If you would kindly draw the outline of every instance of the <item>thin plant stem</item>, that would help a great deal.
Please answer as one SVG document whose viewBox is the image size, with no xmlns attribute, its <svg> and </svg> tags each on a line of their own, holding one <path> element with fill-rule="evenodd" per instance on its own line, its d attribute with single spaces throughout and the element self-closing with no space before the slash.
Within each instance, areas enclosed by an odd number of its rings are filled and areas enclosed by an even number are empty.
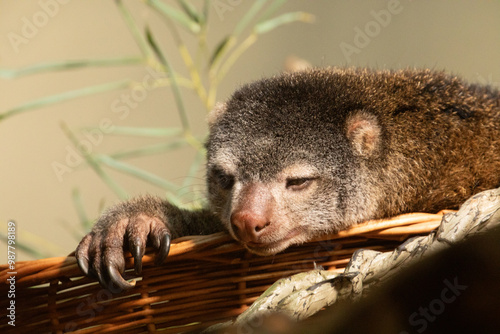
<svg viewBox="0 0 500 334">
<path fill-rule="evenodd" d="M 202 147 L 201 143 L 192 135 L 186 111 L 184 105 L 180 90 L 176 80 L 175 76 L 171 76 L 171 86 L 172 90 L 179 113 L 183 130 L 184 136 L 189 144 L 198 150 Z M 153 38 L 148 29 L 147 34 L 148 41 L 159 60 L 161 64 L 165 67 L 168 73 L 173 73 L 173 70 L 168 60 L 158 47 L 156 42 Z"/>
<path fill-rule="evenodd" d="M 58 94 L 49 96 L 43 98 L 28 102 L 8 110 L 0 114 L 0 122 L 15 115 L 43 107 L 82 97 L 89 96 L 104 92 L 126 88 L 130 87 L 135 82 L 131 80 L 121 80 L 123 81 L 112 82 L 83 88 Z"/>
<path fill-rule="evenodd" d="M 151 145 L 145 147 L 124 151 L 112 153 L 108 155 L 112 158 L 118 160 L 124 159 L 133 158 L 168 152 L 180 148 L 187 146 L 189 144 L 185 140 L 181 139 L 168 143 L 162 143 Z"/>
<path fill-rule="evenodd" d="M 256 0 L 251 7 L 235 27 L 232 32 L 223 44 L 211 63 L 210 70 L 212 73 L 211 75 L 214 79 L 217 75 L 218 71 L 225 54 L 231 50 L 237 43 L 239 36 L 255 16 L 262 7 L 268 0 Z"/>
<path fill-rule="evenodd" d="M 89 67 L 107 67 L 127 65 L 131 65 L 144 64 L 145 62 L 144 58 L 131 56 L 132 57 L 124 57 L 104 59 L 93 59 L 71 60 L 55 62 L 50 62 L 37 64 L 17 69 L 10 69 L 0 68 L 0 78 L 13 79 L 20 77 L 37 74 L 48 72 L 64 71 L 84 68 Z"/>
<path fill-rule="evenodd" d="M 116 160 L 107 155 L 98 155 L 95 160 L 107 166 L 116 170 L 127 174 L 143 180 L 149 183 L 171 192 L 175 193 L 177 191 L 178 187 L 174 184 L 154 174 L 124 162 Z"/>
<path fill-rule="evenodd" d="M 85 211 L 81 196 L 81 194 L 78 189 L 74 188 L 72 192 L 72 198 L 75 209 L 80 222 L 80 224 L 84 230 L 88 230 L 91 226 L 91 221 Z"/>
<path fill-rule="evenodd" d="M 208 108 L 207 103 L 207 93 L 204 86 L 203 86 L 200 74 L 192 59 L 191 55 L 177 30 L 170 20 L 169 18 L 165 17 L 164 20 L 168 27 L 177 46 L 182 59 L 189 73 L 195 90 L 204 105 L 204 106 Z"/>
<path fill-rule="evenodd" d="M 236 26 L 233 31 L 233 36 L 238 37 L 248 25 L 251 21 L 257 14 L 265 4 L 268 0 L 256 0 L 251 7 L 239 22 Z"/>
<path fill-rule="evenodd" d="M 123 4 L 122 0 L 114 0 L 128 28 L 142 53 L 150 63 L 154 58 L 153 53 L 143 35 L 137 25 L 130 12 Z"/>
<path fill-rule="evenodd" d="M 103 181 L 119 198 L 123 200 L 129 197 L 126 191 L 104 171 L 101 167 L 98 161 L 90 154 L 83 149 L 82 148 L 77 137 L 75 135 L 64 122 L 61 125 L 62 130 L 81 154 L 89 165 L 94 171 Z"/>
<path fill-rule="evenodd" d="M 189 31 L 195 34 L 199 32 L 201 26 L 196 22 L 192 20 L 186 15 L 182 12 L 168 5 L 161 1 L 157 0 L 145 0 L 146 4 L 147 4 L 156 10 L 164 16 L 174 20 Z"/>
<path fill-rule="evenodd" d="M 221 67 L 215 82 L 215 86 L 218 86 L 222 80 L 227 74 L 230 69 L 235 63 L 242 54 L 257 41 L 258 36 L 256 33 L 252 33 L 232 52 L 224 63 Z"/>
</svg>

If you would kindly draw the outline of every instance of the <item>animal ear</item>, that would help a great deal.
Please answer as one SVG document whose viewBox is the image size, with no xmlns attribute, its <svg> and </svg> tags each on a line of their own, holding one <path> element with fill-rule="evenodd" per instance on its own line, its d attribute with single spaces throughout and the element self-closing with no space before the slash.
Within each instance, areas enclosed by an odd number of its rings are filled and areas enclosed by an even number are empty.
<svg viewBox="0 0 500 334">
<path fill-rule="evenodd" d="M 286 58 L 284 66 L 284 70 L 287 72 L 299 72 L 308 70 L 312 68 L 313 66 L 307 61 L 303 59 L 294 56 L 290 56 Z"/>
<path fill-rule="evenodd" d="M 222 114 L 224 114 L 227 108 L 227 107 L 226 103 L 218 102 L 210 112 L 208 115 L 208 119 L 207 117 L 208 124 L 210 127 L 214 125 L 217 120 L 219 119 Z"/>
<path fill-rule="evenodd" d="M 363 111 L 358 111 L 349 117 L 347 121 L 347 137 L 350 141 L 354 149 L 357 154 L 365 157 L 369 157 L 376 153 L 380 149 L 381 143 L 381 128 L 376 116 L 370 113 Z"/>
</svg>

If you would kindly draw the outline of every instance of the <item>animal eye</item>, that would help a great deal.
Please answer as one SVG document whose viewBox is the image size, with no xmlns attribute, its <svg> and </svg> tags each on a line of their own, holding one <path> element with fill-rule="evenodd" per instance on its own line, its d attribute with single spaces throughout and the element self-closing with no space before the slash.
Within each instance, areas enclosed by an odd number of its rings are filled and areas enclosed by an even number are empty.
<svg viewBox="0 0 500 334">
<path fill-rule="evenodd" d="M 234 183 L 234 176 L 228 174 L 220 170 L 217 169 L 213 171 L 213 175 L 214 175 L 216 181 L 222 189 L 226 190 L 230 190 L 233 187 Z"/>
<path fill-rule="evenodd" d="M 286 187 L 287 189 L 296 190 L 301 190 L 305 189 L 311 184 L 314 179 L 315 178 L 290 178 L 292 179 L 287 179 L 286 183 Z"/>
</svg>

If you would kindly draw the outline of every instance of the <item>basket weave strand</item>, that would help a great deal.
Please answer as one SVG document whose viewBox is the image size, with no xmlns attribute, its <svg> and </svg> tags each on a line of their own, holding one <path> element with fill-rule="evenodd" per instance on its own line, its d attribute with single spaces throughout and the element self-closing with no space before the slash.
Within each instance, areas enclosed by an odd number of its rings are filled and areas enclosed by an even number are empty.
<svg viewBox="0 0 500 334">
<path fill-rule="evenodd" d="M 16 327 L 9 326 L 4 320 L 0 325 L 1 332 L 30 333 L 61 333 L 69 331 L 80 333 L 150 333 L 160 330 L 164 333 L 177 333 L 198 329 L 234 318 L 248 308 L 254 300 L 278 279 L 321 266 L 326 270 L 342 271 L 355 251 L 360 248 L 389 252 L 410 236 L 429 233 L 439 225 L 443 212 L 436 214 L 408 214 L 389 219 L 367 222 L 336 234 L 323 237 L 269 257 L 260 257 L 251 254 L 225 234 L 221 233 L 205 236 L 184 237 L 173 241 L 170 252 L 165 264 L 161 266 L 153 266 L 154 251 L 149 248 L 143 260 L 143 278 L 136 278 L 136 287 L 128 291 L 114 294 L 102 288 L 95 280 L 82 276 L 73 255 L 32 261 L 21 261 L 16 263 Z M 0 265 L 0 278 L 4 284 L 10 275 L 7 265 Z M 133 274 L 133 259 L 127 254 L 126 274 Z M 8 307 L 9 299 L 0 298 L 0 308 Z M 6 295 L 9 285 L 1 284 L 2 295 Z"/>
</svg>

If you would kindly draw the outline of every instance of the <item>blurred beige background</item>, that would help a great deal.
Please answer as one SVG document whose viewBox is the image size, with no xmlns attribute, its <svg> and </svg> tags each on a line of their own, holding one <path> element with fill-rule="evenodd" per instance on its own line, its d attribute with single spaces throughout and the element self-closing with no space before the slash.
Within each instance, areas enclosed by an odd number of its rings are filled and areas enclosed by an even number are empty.
<svg viewBox="0 0 500 334">
<path fill-rule="evenodd" d="M 342 65 L 384 68 L 424 67 L 445 70 L 461 76 L 472 82 L 487 83 L 500 86 L 500 1 L 484 0 L 413 1 L 409 0 L 345 1 L 319 1 L 289 0 L 278 13 L 302 10 L 314 14 L 316 18 L 315 24 L 296 23 L 281 27 L 263 36 L 239 60 L 220 87 L 218 100 L 223 100 L 242 83 L 280 72 L 287 56 L 294 55 L 305 59 L 316 66 Z M 0 122 L 0 232 L 6 233 L 8 219 L 15 219 L 18 228 L 17 239 L 41 251 L 44 256 L 63 256 L 72 251 L 83 233 L 71 200 L 71 191 L 76 188 L 80 189 L 88 215 L 96 216 L 101 201 L 108 205 L 118 200 L 89 167 L 82 166 L 58 180 L 52 166 L 54 161 L 63 162 L 71 145 L 59 126 L 62 121 L 74 129 L 98 124 L 103 118 L 111 118 L 116 126 L 179 126 L 179 119 L 168 87 L 148 92 L 144 100 L 123 121 L 111 112 L 111 104 L 125 91 L 115 91 L 96 95 L 21 114 Z M 0 0 L 0 68 L 18 68 L 38 63 L 70 59 L 92 59 L 139 55 L 139 51 L 113 1 L 84 0 L 50 0 L 30 1 Z M 0 113 L 30 100 L 90 85 L 130 78 L 140 81 L 148 72 L 143 65 L 108 68 L 91 68 L 22 77 L 14 80 L 0 79 Z M 234 27 L 248 9 L 252 1 L 214 0 L 210 14 L 209 48 L 211 48 Z M 134 159 L 132 163 L 180 184 L 193 158 L 193 150 L 186 149 L 171 155 L 157 155 L 150 158 Z M 139 1 L 124 1 L 142 27 L 147 21 L 165 49 L 171 49 L 174 67 L 182 68 L 167 28 L 150 9 Z M 53 16 L 24 43 L 13 46 L 12 33 L 20 35 L 27 20 L 31 21 L 48 4 L 52 4 Z M 113 152 L 116 148 L 133 147 L 158 141 L 107 136 L 94 150 L 101 152 Z M 147 192 L 163 195 L 163 190 L 115 172 L 109 171 L 133 195 Z M 193 110 L 195 132 L 204 132 L 205 115 L 199 102 L 187 95 L 188 109 Z M 0 263 L 6 263 L 6 244 L 1 241 Z M 359 30 L 371 29 L 369 39 L 359 37 Z M 221 14 L 213 6 L 222 4 L 231 8 Z M 29 255 L 19 250 L 17 260 L 31 259 Z M 389 18 L 381 16 L 380 11 L 389 9 L 393 12 Z M 177 1 L 165 0 L 175 6 Z M 203 1 L 191 1 L 198 6 Z"/>
</svg>

